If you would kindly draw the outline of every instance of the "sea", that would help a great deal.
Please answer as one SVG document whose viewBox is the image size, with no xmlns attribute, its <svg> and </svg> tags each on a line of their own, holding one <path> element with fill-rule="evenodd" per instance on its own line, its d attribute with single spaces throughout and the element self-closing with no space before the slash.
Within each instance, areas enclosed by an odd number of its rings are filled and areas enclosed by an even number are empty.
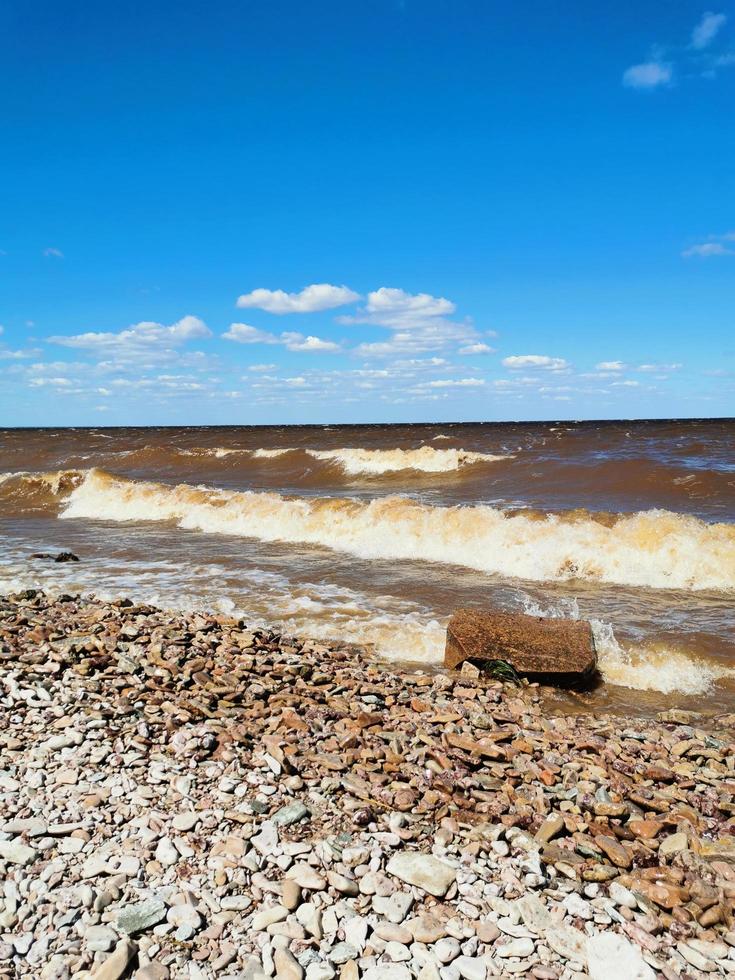
<svg viewBox="0 0 735 980">
<path fill-rule="evenodd" d="M 52 593 L 91 593 L 180 609 L 209 609 L 293 635 L 355 643 L 366 657 L 432 671 L 441 667 L 447 622 L 454 609 L 467 607 L 591 621 L 598 653 L 601 680 L 591 691 L 549 693 L 554 708 L 648 715 L 672 706 L 735 711 L 735 420 L 222 427 L 0 429 L 0 593 L 40 587 Z M 30 555 L 71 550 L 80 562 L 57 563 Z"/>
</svg>

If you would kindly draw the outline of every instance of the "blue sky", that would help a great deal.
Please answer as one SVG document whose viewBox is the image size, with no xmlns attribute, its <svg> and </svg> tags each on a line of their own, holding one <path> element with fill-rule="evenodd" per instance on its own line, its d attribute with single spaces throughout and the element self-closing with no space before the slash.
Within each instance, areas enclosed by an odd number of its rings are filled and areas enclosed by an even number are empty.
<svg viewBox="0 0 735 980">
<path fill-rule="evenodd" d="M 0 423 L 12 425 L 394 421 L 735 415 L 735 125 L 735 7 L 731 4 L 504 4 L 483 0 L 400 0 L 120 3 L 10 1 L 0 5 L 0 174 Z"/>
</svg>

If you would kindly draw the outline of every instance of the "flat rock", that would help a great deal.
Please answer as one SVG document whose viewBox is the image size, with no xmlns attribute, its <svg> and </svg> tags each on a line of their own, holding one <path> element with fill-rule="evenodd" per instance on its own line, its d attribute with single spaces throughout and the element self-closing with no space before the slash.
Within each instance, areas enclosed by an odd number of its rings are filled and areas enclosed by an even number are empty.
<svg viewBox="0 0 735 980">
<path fill-rule="evenodd" d="M 628 980 L 655 980 L 655 973 L 643 958 L 638 948 L 624 937 L 614 933 L 599 933 L 587 939 L 587 968 L 591 980 L 610 980 L 612 965 L 614 964 L 615 975 Z"/>
<path fill-rule="evenodd" d="M 454 868 L 432 855 L 409 852 L 399 852 L 391 857 L 386 869 L 388 873 L 407 883 L 421 888 L 436 897 L 444 897 L 449 889 L 456 879 L 456 872 Z"/>
<path fill-rule="evenodd" d="M 518 674 L 536 677 L 547 682 L 568 683 L 590 677 L 596 668 L 596 653 L 591 627 L 588 622 L 467 609 L 459 609 L 451 617 L 447 630 L 444 665 L 451 670 L 467 660 L 480 665 L 495 660 L 509 663 Z"/>
<path fill-rule="evenodd" d="M 6 862 L 23 866 L 28 864 L 35 860 L 37 856 L 37 851 L 33 848 L 13 839 L 12 841 L 0 841 L 0 858 Z"/>
<path fill-rule="evenodd" d="M 125 906 L 118 911 L 115 922 L 116 926 L 120 932 L 132 935 L 142 932 L 156 925 L 166 917 L 166 905 L 160 900 L 156 898 L 149 898 L 137 903 Z"/>
</svg>

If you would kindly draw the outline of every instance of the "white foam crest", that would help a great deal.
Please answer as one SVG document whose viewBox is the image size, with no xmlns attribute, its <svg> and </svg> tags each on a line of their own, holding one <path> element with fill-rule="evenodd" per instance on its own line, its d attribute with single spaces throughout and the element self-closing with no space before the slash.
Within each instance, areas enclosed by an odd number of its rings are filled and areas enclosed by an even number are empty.
<svg viewBox="0 0 735 980">
<path fill-rule="evenodd" d="M 490 506 L 433 507 L 402 496 L 384 496 L 367 502 L 354 499 L 286 497 L 276 493 L 236 492 L 184 485 L 172 486 L 131 481 L 92 469 L 69 497 L 61 517 L 127 521 L 174 521 L 182 528 L 275 541 L 296 542 L 324 546 L 367 559 L 406 559 L 454 564 L 504 576 L 538 581 L 587 580 L 657 588 L 735 590 L 735 525 L 707 524 L 693 517 L 657 510 L 620 517 L 612 526 L 581 516 L 507 514 Z"/>
<path fill-rule="evenodd" d="M 221 447 L 201 447 L 203 448 L 181 449 L 176 450 L 180 455 L 196 457 L 207 456 L 217 458 L 224 458 L 231 455 L 235 455 L 250 454 L 252 450 Z"/>
<path fill-rule="evenodd" d="M 591 621 L 598 658 L 598 668 L 607 682 L 636 690 L 657 691 L 667 694 L 678 693 L 686 695 L 704 694 L 712 688 L 718 679 L 732 676 L 732 671 L 711 663 L 706 663 L 681 651 L 673 650 L 661 644 L 644 644 L 626 649 L 618 641 L 611 626 L 598 620 Z"/>
<path fill-rule="evenodd" d="M 253 458 L 262 458 L 264 459 L 277 458 L 283 455 L 298 451 L 294 448 L 287 447 L 289 448 L 267 449 L 262 448 L 252 451 Z"/>
<path fill-rule="evenodd" d="M 426 445 L 416 449 L 385 449 L 342 448 L 330 450 L 307 450 L 308 455 L 322 461 L 333 461 L 342 467 L 347 474 L 352 475 L 364 474 L 377 475 L 405 470 L 411 470 L 429 473 L 441 473 L 455 471 L 472 464 L 493 462 L 510 457 L 457 449 L 440 450 Z"/>
</svg>

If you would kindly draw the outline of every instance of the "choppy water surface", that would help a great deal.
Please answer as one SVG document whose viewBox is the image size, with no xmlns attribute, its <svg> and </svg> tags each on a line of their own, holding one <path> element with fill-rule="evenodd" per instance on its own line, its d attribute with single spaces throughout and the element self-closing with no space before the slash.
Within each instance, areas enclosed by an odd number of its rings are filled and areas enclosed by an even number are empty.
<svg viewBox="0 0 735 980">
<path fill-rule="evenodd" d="M 469 605 L 592 619 L 605 684 L 582 700 L 585 705 L 646 713 L 673 704 L 735 708 L 735 424 L 733 420 L 675 422 L 219 428 L 0 430 L 0 590 L 35 587 L 131 596 L 169 606 L 218 608 L 294 632 L 373 644 L 380 657 L 429 664 L 441 662 L 446 621 L 454 607 Z M 71 549 L 83 559 L 78 565 L 56 565 L 29 559 L 33 551 Z"/>
</svg>

